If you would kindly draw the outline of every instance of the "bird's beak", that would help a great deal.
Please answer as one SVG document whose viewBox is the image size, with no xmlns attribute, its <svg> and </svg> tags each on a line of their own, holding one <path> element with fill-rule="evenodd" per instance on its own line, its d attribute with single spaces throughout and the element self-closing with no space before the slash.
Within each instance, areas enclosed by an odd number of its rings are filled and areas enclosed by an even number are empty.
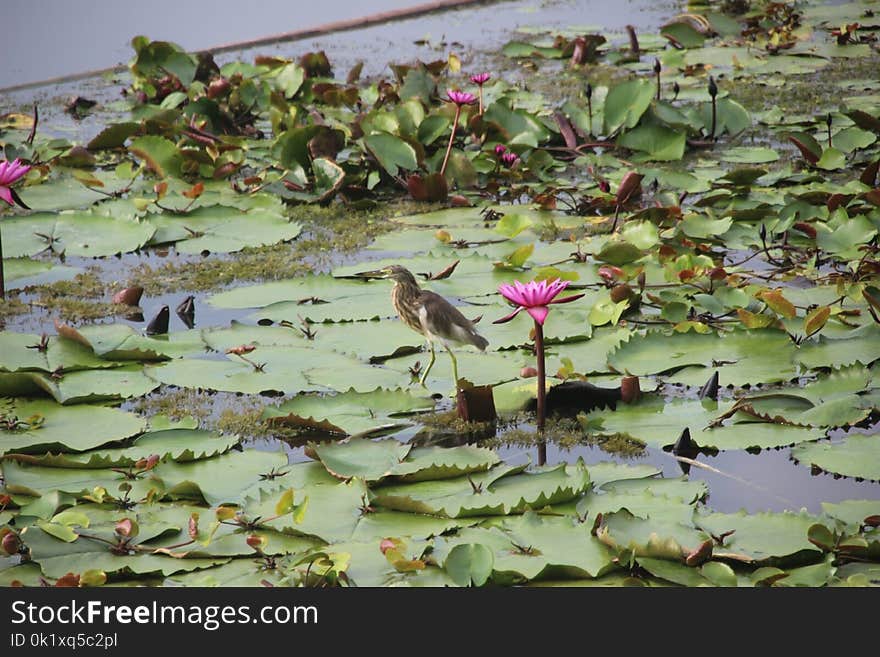
<svg viewBox="0 0 880 657">
<path fill-rule="evenodd" d="M 383 269 L 378 270 L 371 270 L 367 271 L 359 272 L 353 275 L 353 277 L 367 279 L 382 279 L 387 278 L 388 272 Z"/>
</svg>

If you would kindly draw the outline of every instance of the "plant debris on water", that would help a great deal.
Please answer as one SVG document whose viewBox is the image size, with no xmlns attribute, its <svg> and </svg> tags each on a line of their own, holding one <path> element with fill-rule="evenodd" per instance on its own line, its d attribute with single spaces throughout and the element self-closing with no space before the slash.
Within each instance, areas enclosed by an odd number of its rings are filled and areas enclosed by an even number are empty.
<svg viewBox="0 0 880 657">
<path fill-rule="evenodd" d="M 68 102 L 61 133 L 32 104 L 0 108 L 2 289 L 0 305 L 0 584 L 7 586 L 158 584 L 190 586 L 473 585 L 877 586 L 880 557 L 880 376 L 880 97 L 878 27 L 872 3 L 756 2 L 706 2 L 669 17 L 656 33 L 615 33 L 564 26 L 522 29 L 497 51 L 447 52 L 434 61 L 391 61 L 379 75 L 340 69 L 324 50 L 226 61 L 138 35 L 119 100 L 103 105 L 82 96 Z M 490 342 L 486 351 L 453 345 L 460 379 L 452 391 L 444 360 L 431 369 L 424 339 L 396 317 L 387 284 L 368 275 L 395 263 L 407 268 L 422 286 L 450 301 Z M 792 504 L 755 513 L 719 506 L 697 469 L 749 485 L 749 471 L 727 474 L 712 459 L 744 452 L 756 463 L 785 452 L 787 468 L 851 479 L 854 497 L 829 501 L 811 489 L 785 491 Z M 490 393 L 491 414 L 468 420 L 461 410 L 478 391 Z M 534 297 L 531 291 L 564 288 L 566 298 Z M 681 466 L 672 477 L 647 457 Z M 102 125 L 83 128 L 99 109 Z"/>
</svg>

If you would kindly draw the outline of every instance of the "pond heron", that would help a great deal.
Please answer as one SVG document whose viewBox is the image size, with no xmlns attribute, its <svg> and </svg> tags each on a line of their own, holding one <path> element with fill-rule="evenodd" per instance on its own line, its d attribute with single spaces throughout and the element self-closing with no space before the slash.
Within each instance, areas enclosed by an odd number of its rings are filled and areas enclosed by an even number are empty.
<svg viewBox="0 0 880 657">
<path fill-rule="evenodd" d="M 425 336 L 430 347 L 430 359 L 418 382 L 423 385 L 435 361 L 435 342 L 441 342 L 451 357 L 456 390 L 459 382 L 456 359 L 450 345 L 451 343 L 470 344 L 484 352 L 489 342 L 475 330 L 473 322 L 465 317 L 461 312 L 441 296 L 431 291 L 421 289 L 416 279 L 410 271 L 399 265 L 392 265 L 364 275 L 394 280 L 394 285 L 391 295 L 393 306 L 402 322 L 415 331 Z"/>
</svg>

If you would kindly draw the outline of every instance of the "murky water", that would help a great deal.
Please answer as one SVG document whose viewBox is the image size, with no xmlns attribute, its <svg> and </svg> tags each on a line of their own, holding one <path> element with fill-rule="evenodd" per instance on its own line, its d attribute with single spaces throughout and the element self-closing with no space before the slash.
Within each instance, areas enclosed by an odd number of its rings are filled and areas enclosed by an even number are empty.
<svg viewBox="0 0 880 657">
<path fill-rule="evenodd" d="M 4 64 L 0 71 L 0 89 L 43 80 L 126 64 L 131 57 L 130 39 L 136 35 L 174 42 L 189 50 L 211 49 L 376 14 L 428 4 L 417 0 L 327 0 L 316 4 L 286 0 L 263 0 L 256 12 L 251 4 L 230 0 L 156 0 L 135 10 L 131 3 L 112 0 L 90 0 L 81 3 L 64 0 L 5 0 L 3 4 L 4 26 Z M 601 0 L 567 1 L 528 0 L 513 2 L 485 2 L 472 8 L 444 12 L 396 22 L 391 30 L 381 26 L 298 42 L 258 47 L 262 52 L 283 54 L 302 50 L 302 46 L 333 49 L 332 61 L 345 62 L 345 57 L 367 58 L 367 68 L 384 67 L 390 56 L 410 57 L 414 40 L 424 40 L 420 50 L 440 48 L 444 42 L 457 42 L 484 48 L 497 44 L 500 37 L 521 26 L 591 26 L 617 32 L 629 23 L 650 30 L 670 15 L 673 3 L 632 0 L 610 3 Z M 248 51 L 232 51 L 232 57 L 248 57 Z"/>
</svg>

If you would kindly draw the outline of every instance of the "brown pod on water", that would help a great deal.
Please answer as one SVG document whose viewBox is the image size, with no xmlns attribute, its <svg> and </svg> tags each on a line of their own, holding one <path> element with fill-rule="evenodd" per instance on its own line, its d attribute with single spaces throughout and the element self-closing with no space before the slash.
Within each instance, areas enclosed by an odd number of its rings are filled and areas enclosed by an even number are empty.
<svg viewBox="0 0 880 657">
<path fill-rule="evenodd" d="M 194 296 L 190 295 L 183 300 L 176 308 L 176 314 L 187 327 L 187 328 L 192 329 L 195 324 L 195 315 Z"/>
<path fill-rule="evenodd" d="M 636 295 L 634 291 L 628 284 L 620 284 L 613 287 L 610 292 L 610 298 L 615 303 L 628 299 Z"/>
<path fill-rule="evenodd" d="M 625 403 L 635 403 L 640 397 L 640 392 L 639 377 L 630 375 L 622 377 L 621 382 L 621 400 Z"/>
<path fill-rule="evenodd" d="M 458 416 L 466 422 L 494 422 L 497 418 L 492 386 L 486 385 L 482 386 L 476 386 L 459 389 L 456 396 L 456 408 Z"/>
<path fill-rule="evenodd" d="M 168 306 L 164 304 L 157 314 L 148 324 L 146 328 L 146 335 L 152 335 L 165 334 L 168 332 L 170 312 Z"/>
<path fill-rule="evenodd" d="M 112 303 L 117 304 L 122 304 L 130 306 L 138 306 L 144 290 L 141 286 L 132 286 L 121 290 L 112 297 Z"/>
<path fill-rule="evenodd" d="M 698 394 L 699 399 L 709 399 L 717 401 L 719 388 L 719 373 L 717 369 L 700 390 Z"/>
</svg>

